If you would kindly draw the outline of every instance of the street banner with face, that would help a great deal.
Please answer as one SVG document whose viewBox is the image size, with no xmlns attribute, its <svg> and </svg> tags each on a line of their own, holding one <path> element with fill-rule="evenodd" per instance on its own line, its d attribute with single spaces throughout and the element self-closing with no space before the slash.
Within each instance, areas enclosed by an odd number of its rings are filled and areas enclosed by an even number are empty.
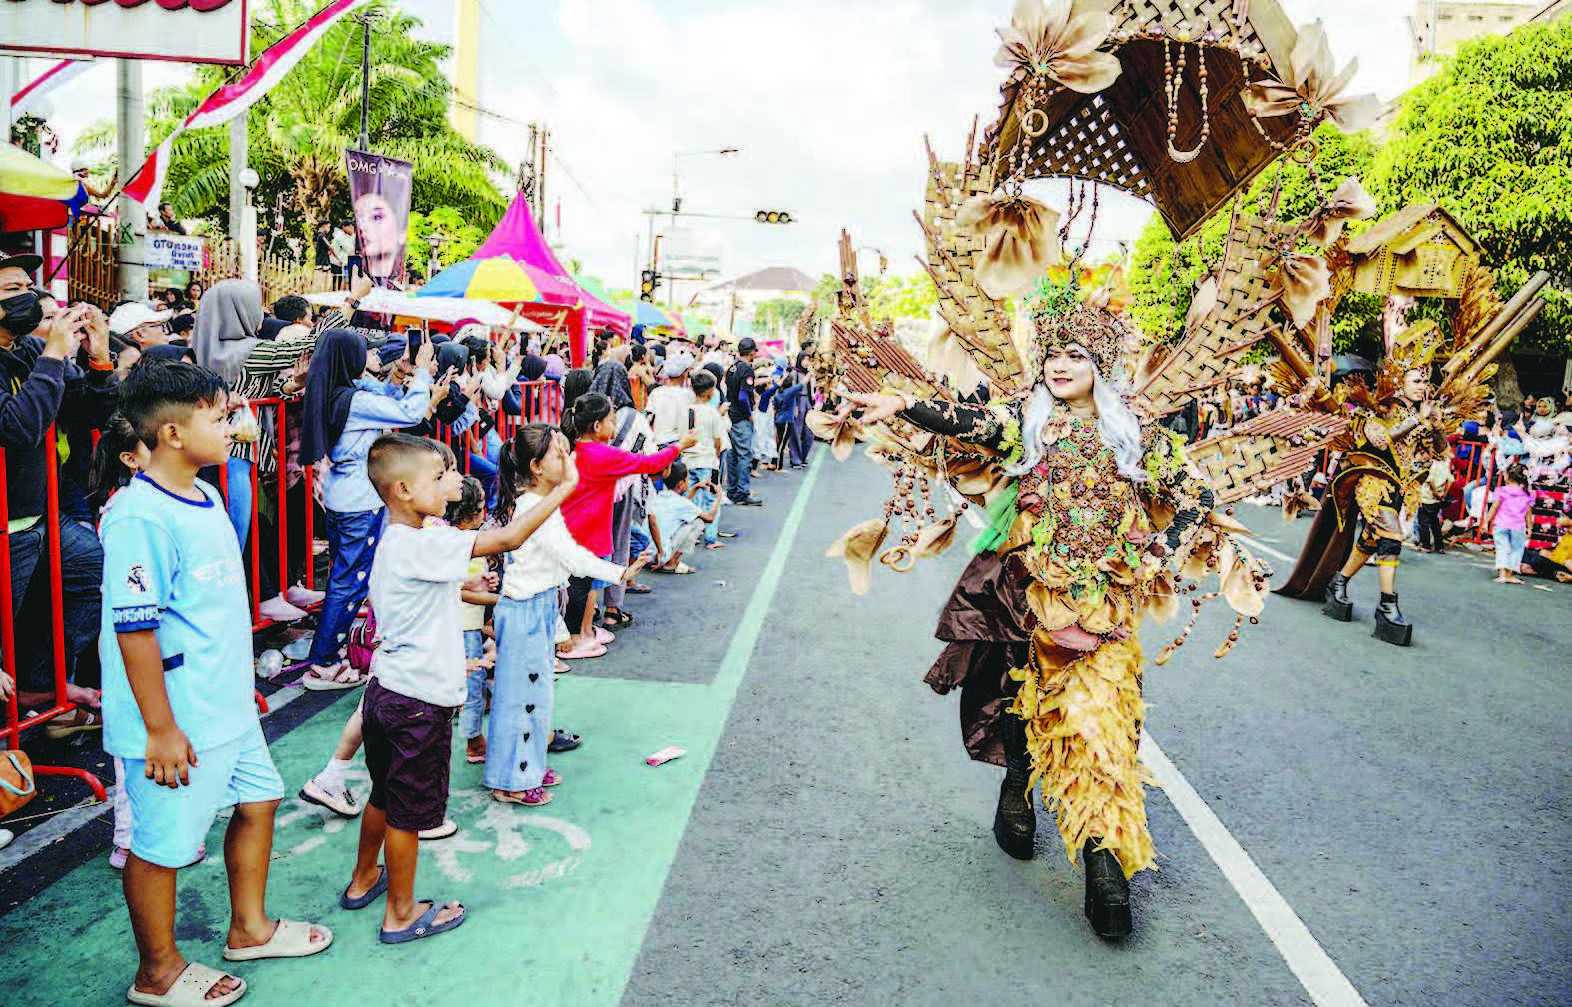
<svg viewBox="0 0 1572 1007">
<path fill-rule="evenodd" d="M 401 288 L 406 280 L 405 249 L 412 184 L 412 167 L 410 163 L 350 149 L 346 153 L 347 169 L 357 237 L 357 248 L 365 273 L 379 286 Z"/>
</svg>

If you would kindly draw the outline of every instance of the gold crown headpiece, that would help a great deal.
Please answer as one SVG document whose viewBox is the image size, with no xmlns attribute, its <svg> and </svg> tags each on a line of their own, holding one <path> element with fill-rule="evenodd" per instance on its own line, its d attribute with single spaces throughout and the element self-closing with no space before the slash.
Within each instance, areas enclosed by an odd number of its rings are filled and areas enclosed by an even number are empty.
<svg viewBox="0 0 1572 1007">
<path fill-rule="evenodd" d="M 1033 364 L 1039 373 L 1045 360 L 1055 348 L 1077 344 L 1091 356 L 1097 372 L 1106 379 L 1114 378 L 1132 347 L 1131 332 L 1118 314 L 1125 302 L 1122 268 L 1112 264 L 1090 267 L 1073 265 L 1051 269 L 1039 284 L 1028 302 L 1028 310 L 1035 331 Z"/>
</svg>

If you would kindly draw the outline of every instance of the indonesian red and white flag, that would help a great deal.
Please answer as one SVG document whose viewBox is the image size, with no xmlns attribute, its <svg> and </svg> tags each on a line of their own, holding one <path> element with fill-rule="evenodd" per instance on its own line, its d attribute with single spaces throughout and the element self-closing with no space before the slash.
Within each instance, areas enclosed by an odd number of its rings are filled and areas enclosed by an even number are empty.
<svg viewBox="0 0 1572 1007">
<path fill-rule="evenodd" d="M 124 187 L 123 193 L 148 207 L 158 203 L 168 169 L 173 140 L 186 130 L 222 125 L 243 114 L 294 67 L 336 21 L 358 8 L 368 4 L 371 0 L 333 0 L 293 32 L 268 47 L 243 73 L 208 96 L 169 137 L 159 144 L 138 172 Z"/>
<path fill-rule="evenodd" d="M 84 73 L 95 64 L 90 60 L 63 59 L 54 63 L 47 69 L 11 96 L 10 102 L 13 113 L 18 116 L 38 110 L 44 96 Z"/>
</svg>

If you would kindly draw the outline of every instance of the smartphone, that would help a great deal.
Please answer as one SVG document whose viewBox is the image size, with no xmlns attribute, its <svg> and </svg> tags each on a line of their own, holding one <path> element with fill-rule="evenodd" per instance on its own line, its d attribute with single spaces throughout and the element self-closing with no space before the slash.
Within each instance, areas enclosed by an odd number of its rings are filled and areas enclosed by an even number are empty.
<svg viewBox="0 0 1572 1007">
<path fill-rule="evenodd" d="M 412 329 L 407 332 L 407 343 L 406 356 L 408 361 L 414 362 L 425 338 L 424 330 Z"/>
</svg>

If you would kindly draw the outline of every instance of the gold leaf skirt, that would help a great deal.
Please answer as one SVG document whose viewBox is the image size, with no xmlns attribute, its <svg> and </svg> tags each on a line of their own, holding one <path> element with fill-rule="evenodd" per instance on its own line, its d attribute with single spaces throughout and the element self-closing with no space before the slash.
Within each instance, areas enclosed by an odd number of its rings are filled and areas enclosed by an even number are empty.
<svg viewBox="0 0 1572 1007">
<path fill-rule="evenodd" d="M 1144 811 L 1144 772 L 1137 753 L 1144 706 L 1141 695 L 1141 650 L 1135 637 L 1107 642 L 1086 653 L 1057 647 L 1041 629 L 1035 634 L 1027 666 L 1009 672 L 1021 686 L 1008 712 L 1024 719 L 1033 772 L 1031 784 L 1041 782 L 1044 805 L 1057 816 L 1058 827 L 1072 865 L 1087 840 L 1095 838 L 1116 855 L 1127 877 L 1154 866 L 1154 853 Z"/>
</svg>

